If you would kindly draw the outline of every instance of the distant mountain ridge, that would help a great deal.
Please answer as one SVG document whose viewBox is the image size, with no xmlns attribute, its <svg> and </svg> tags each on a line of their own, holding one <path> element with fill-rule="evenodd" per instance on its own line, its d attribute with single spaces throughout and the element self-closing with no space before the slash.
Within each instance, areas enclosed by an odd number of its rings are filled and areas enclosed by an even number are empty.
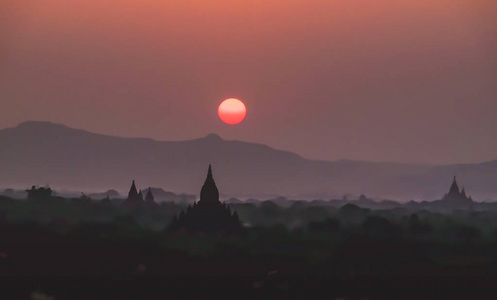
<svg viewBox="0 0 497 300">
<path fill-rule="evenodd" d="M 395 199 L 400 201 L 440 199 L 450 186 L 453 176 L 457 175 L 458 181 L 476 201 L 497 199 L 497 160 L 476 164 L 462 164 L 438 166 L 402 163 L 381 163 L 343 160 L 339 161 L 326 161 L 308 160 L 294 153 L 274 149 L 266 145 L 239 141 L 228 141 L 215 134 L 210 134 L 205 137 L 186 141 L 158 141 L 147 138 L 128 138 L 103 135 L 48 122 L 29 121 L 12 128 L 0 129 L 0 188 L 7 187 L 27 188 L 33 185 L 49 185 L 54 188 L 67 188 L 77 190 L 106 190 L 111 187 L 125 192 L 134 178 L 140 187 L 156 186 L 177 193 L 186 193 L 198 195 L 209 163 L 212 164 L 214 177 L 222 195 L 240 197 L 278 195 L 311 199 L 318 197 L 340 197 L 346 194 L 360 195 L 364 194 L 370 197 Z"/>
</svg>

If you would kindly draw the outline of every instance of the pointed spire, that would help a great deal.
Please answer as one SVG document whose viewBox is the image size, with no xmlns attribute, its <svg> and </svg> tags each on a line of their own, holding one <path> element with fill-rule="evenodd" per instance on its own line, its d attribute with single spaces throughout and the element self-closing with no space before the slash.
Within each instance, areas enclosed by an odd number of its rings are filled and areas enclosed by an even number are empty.
<svg viewBox="0 0 497 300">
<path fill-rule="evenodd" d="M 232 210 L 225 202 L 221 203 L 219 200 L 219 193 L 213 178 L 212 171 L 212 166 L 209 164 L 207 176 L 201 190 L 199 201 L 195 201 L 191 204 L 187 206 L 186 211 L 182 210 L 176 220 L 175 218 L 168 228 L 171 230 L 177 230 L 183 228 L 187 231 L 194 232 L 204 232 L 236 234 L 241 233 L 242 229 L 239 217 L 236 211 L 232 214 Z"/>
<path fill-rule="evenodd" d="M 200 195 L 200 201 L 203 202 L 208 202 L 210 203 L 215 202 L 219 202 L 219 193 L 213 178 L 211 165 L 209 163 L 208 173 L 203 186 L 202 187 Z"/>
<path fill-rule="evenodd" d="M 153 194 L 151 190 L 151 186 L 150 188 L 149 186 L 148 191 L 145 198 L 145 202 L 150 203 L 155 203 L 155 200 Z"/>
<path fill-rule="evenodd" d="M 453 182 L 450 188 L 449 193 L 451 195 L 458 195 L 460 194 L 458 185 L 457 184 L 456 180 L 456 176 L 454 176 Z"/>
<path fill-rule="evenodd" d="M 460 194 L 462 194 L 460 195 L 466 198 L 466 195 L 465 188 L 463 187 Z"/>
<path fill-rule="evenodd" d="M 133 200 L 137 199 L 138 195 L 138 193 L 135 185 L 135 181 L 133 179 L 131 187 L 128 194 L 128 198 L 129 200 Z"/>
</svg>

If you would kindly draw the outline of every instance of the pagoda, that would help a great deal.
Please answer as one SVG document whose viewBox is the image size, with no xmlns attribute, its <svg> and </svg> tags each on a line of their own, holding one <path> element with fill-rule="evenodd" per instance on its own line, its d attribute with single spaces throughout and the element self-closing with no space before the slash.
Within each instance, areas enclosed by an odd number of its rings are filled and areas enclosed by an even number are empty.
<svg viewBox="0 0 497 300">
<path fill-rule="evenodd" d="M 143 197 L 141 191 L 141 189 L 139 193 L 135 185 L 135 181 L 133 179 L 131 187 L 129 191 L 127 199 L 124 201 L 122 205 L 129 208 L 132 208 L 140 206 L 144 203 Z"/>
<path fill-rule="evenodd" d="M 145 200 L 144 199 L 146 205 L 154 207 L 155 206 L 157 206 L 157 202 L 156 204 L 155 199 L 151 189 L 151 187 L 149 187 L 146 195 Z"/>
<path fill-rule="evenodd" d="M 469 197 L 468 197 L 464 188 L 464 187 L 460 190 L 456 180 L 456 176 L 454 176 L 453 181 L 448 193 L 444 195 L 442 201 L 446 201 L 451 203 L 454 204 L 465 204 L 467 205 L 472 203 L 473 201 L 470 195 Z"/>
<path fill-rule="evenodd" d="M 188 206 L 186 213 L 182 211 L 179 216 L 176 216 L 168 228 L 173 231 L 184 230 L 193 233 L 221 233 L 234 234 L 241 233 L 242 227 L 237 212 L 232 213 L 229 206 L 219 201 L 219 193 L 213 178 L 211 165 L 209 165 L 207 176 L 201 190 L 200 196 L 200 200 Z"/>
</svg>

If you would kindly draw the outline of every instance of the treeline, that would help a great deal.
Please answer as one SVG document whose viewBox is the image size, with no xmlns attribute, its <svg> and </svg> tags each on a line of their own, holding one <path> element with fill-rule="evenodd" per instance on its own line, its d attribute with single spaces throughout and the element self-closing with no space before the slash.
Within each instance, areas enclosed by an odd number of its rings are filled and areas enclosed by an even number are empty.
<svg viewBox="0 0 497 300">
<path fill-rule="evenodd" d="M 351 203 L 338 207 L 327 204 L 297 201 L 287 206 L 281 206 L 271 201 L 262 201 L 258 203 L 230 203 L 231 209 L 237 212 L 242 223 L 247 230 L 273 230 L 285 235 L 312 235 L 339 240 L 355 236 L 359 236 L 377 239 L 401 239 L 418 241 L 445 242 L 472 242 L 497 241 L 497 211 L 478 211 L 458 210 L 445 214 L 423 210 L 416 211 L 403 208 L 381 209 L 376 210 L 360 207 Z M 187 205 L 164 202 L 152 207 L 147 206 L 128 208 L 122 206 L 122 199 L 108 199 L 96 201 L 85 197 L 68 199 L 59 197 L 52 197 L 45 199 L 17 200 L 0 195 L 0 221 L 11 223 L 34 223 L 47 228 L 52 228 L 60 233 L 68 233 L 82 223 L 89 223 L 114 225 L 120 228 L 134 228 L 156 232 L 165 231 L 175 216 L 187 209 Z"/>
<path fill-rule="evenodd" d="M 231 278 L 233 286 L 255 292 L 267 290 L 291 295 L 295 289 L 314 287 L 322 288 L 335 287 L 329 295 L 335 297 L 352 297 L 350 293 L 362 292 L 356 298 L 385 298 L 385 292 L 410 286 L 417 291 L 425 284 L 436 282 L 442 288 L 441 278 L 464 277 L 463 284 L 484 284 L 483 278 L 497 278 L 497 216 L 494 212 L 458 211 L 448 214 L 420 211 L 414 212 L 403 209 L 373 210 L 349 204 L 339 207 L 300 202 L 284 207 L 269 201 L 257 203 L 233 203 L 230 208 L 237 211 L 245 227 L 244 235 L 202 234 L 192 235 L 182 232 L 168 232 L 167 227 L 173 216 L 187 207 L 171 203 L 162 203 L 154 207 L 145 206 L 132 209 L 121 207 L 121 200 L 93 201 L 87 198 L 69 199 L 53 197 L 41 200 L 17 200 L 1 197 L 0 204 L 0 276 L 27 276 L 34 279 L 31 283 L 14 290 L 15 299 L 26 299 L 41 286 L 39 278 L 50 276 L 58 279 L 68 276 L 86 277 L 102 276 L 126 281 L 130 286 L 144 278 L 168 278 L 157 285 L 161 292 L 176 278 L 206 276 L 218 278 Z M 44 293 L 63 299 L 75 297 L 64 285 L 55 284 L 52 288 L 42 289 Z M 85 285 L 79 293 L 89 297 L 99 295 L 101 289 L 87 289 Z M 152 293 L 150 279 L 146 279 L 140 292 Z M 385 289 L 376 294 L 366 287 L 383 285 Z M 111 295 L 127 295 L 120 284 Z M 187 287 L 185 278 L 174 282 Z M 98 279 L 92 283 L 108 290 Z M 224 280 L 215 286 L 221 288 L 228 284 Z M 403 277 L 408 281 L 392 283 Z"/>
</svg>

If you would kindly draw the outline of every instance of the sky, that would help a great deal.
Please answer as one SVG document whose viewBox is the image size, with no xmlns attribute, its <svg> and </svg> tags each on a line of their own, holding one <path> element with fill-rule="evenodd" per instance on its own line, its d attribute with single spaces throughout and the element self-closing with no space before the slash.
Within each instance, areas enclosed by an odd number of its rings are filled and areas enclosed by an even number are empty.
<svg viewBox="0 0 497 300">
<path fill-rule="evenodd" d="M 497 159 L 497 4 L 495 0 L 335 0 L 236 0 L 70 0 L 1 0 L 0 21 L 0 128 L 12 127 L 29 120 L 49 121 L 98 133 L 129 137 L 148 137 L 158 140 L 186 140 L 216 133 L 225 139 L 263 143 L 275 148 L 295 152 L 306 158 L 324 160 L 346 159 L 440 164 L 482 162 Z M 238 125 L 226 125 L 217 117 L 217 109 L 222 100 L 233 97 L 241 99 L 247 107 L 247 118 Z"/>
</svg>

